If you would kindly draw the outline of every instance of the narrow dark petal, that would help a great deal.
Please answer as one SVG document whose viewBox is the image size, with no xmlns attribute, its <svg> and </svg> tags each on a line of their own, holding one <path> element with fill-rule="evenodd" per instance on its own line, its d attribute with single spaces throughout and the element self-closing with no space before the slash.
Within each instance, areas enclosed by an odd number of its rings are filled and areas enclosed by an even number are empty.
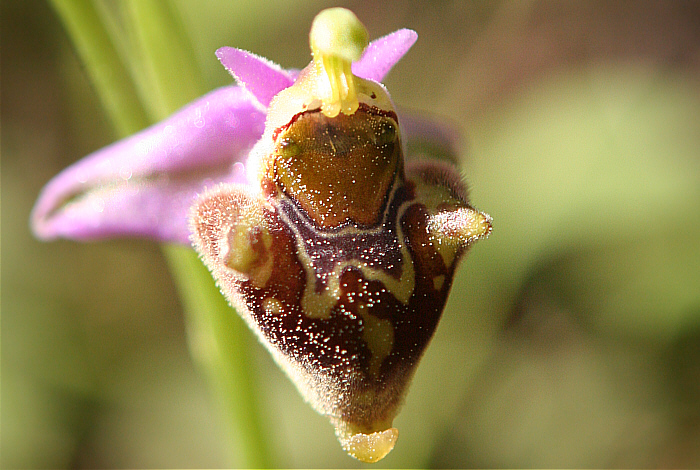
<svg viewBox="0 0 700 470">
<path fill-rule="evenodd" d="M 439 117 L 433 118 L 422 112 L 412 112 L 405 109 L 401 109 L 399 116 L 403 139 L 406 145 L 406 160 L 417 160 L 429 158 L 436 158 L 458 164 L 463 150 L 463 137 L 456 124 Z"/>
<path fill-rule="evenodd" d="M 355 75 L 363 78 L 381 82 L 391 69 L 405 54 L 410 49 L 417 39 L 417 33 L 409 29 L 400 29 L 383 37 L 371 42 L 365 51 L 361 59 L 352 65 L 352 70 Z"/>
<path fill-rule="evenodd" d="M 226 87 L 211 92 L 180 110 L 167 119 L 136 134 L 93 153 L 63 171 L 47 184 L 34 207 L 31 220 L 35 235 L 42 239 L 66 238 L 84 240 L 123 236 L 142 236 L 170 242 L 188 243 L 188 209 L 194 197 L 206 187 L 212 187 L 222 182 L 246 182 L 243 164 L 250 149 L 263 133 L 265 116 L 252 102 L 247 94 L 240 87 Z"/>
</svg>

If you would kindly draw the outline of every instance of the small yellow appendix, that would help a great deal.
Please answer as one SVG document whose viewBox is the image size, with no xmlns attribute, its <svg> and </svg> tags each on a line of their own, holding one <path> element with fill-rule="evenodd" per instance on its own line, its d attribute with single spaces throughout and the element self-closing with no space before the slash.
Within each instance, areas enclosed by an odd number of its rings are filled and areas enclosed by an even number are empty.
<svg viewBox="0 0 700 470">
<path fill-rule="evenodd" d="M 349 10 L 336 8 L 323 11 L 315 18 L 310 35 L 313 62 L 301 72 L 294 85 L 280 92 L 270 104 L 265 132 L 253 151 L 259 184 L 257 188 L 229 185 L 204 194 L 193 208 L 191 219 L 194 244 L 229 301 L 248 322 L 307 400 L 319 412 L 328 416 L 345 451 L 363 462 L 377 462 L 393 449 L 399 433 L 392 425 L 417 364 L 438 323 L 450 289 L 457 261 L 475 241 L 490 235 L 491 217 L 472 208 L 455 164 L 442 160 L 405 160 L 399 119 L 387 91 L 381 84 L 352 75 L 351 63 L 360 58 L 369 41 L 365 28 Z"/>
</svg>

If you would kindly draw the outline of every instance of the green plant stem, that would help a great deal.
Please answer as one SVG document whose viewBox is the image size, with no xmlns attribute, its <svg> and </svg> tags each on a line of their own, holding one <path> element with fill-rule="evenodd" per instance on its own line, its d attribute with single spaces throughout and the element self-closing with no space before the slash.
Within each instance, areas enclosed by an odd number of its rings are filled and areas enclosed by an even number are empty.
<svg viewBox="0 0 700 470">
<path fill-rule="evenodd" d="M 229 456 L 239 466 L 251 468 L 272 468 L 271 453 L 260 422 L 259 406 L 255 390 L 253 367 L 249 360 L 249 349 L 255 341 L 243 321 L 227 303 L 214 284 L 210 274 L 192 249 L 166 244 L 163 249 L 178 287 L 181 300 L 188 311 L 188 337 L 191 354 L 208 375 L 228 427 L 229 441 L 235 443 L 235 447 L 228 450 L 236 454 Z"/>
<path fill-rule="evenodd" d="M 141 83 L 140 89 L 144 90 L 143 101 L 147 106 L 147 110 L 155 122 L 163 119 L 182 106 L 205 93 L 202 77 L 190 39 L 174 6 L 169 2 L 161 0 L 124 0 L 126 20 L 134 37 L 135 48 L 142 60 L 143 73 L 135 76 L 142 78 L 147 83 Z"/>
<path fill-rule="evenodd" d="M 97 10 L 91 1 L 60 0 L 51 0 L 52 5 L 60 18 L 86 68 L 106 112 L 120 136 L 126 136 L 149 125 L 149 118 L 137 95 L 136 90 L 127 69 L 120 60 L 114 45 L 102 24 Z"/>
<path fill-rule="evenodd" d="M 161 0 L 131 0 L 126 3 L 125 21 L 127 34 L 111 35 L 100 20 L 99 9 L 90 1 L 50 0 L 63 23 L 85 65 L 107 113 L 121 136 L 126 136 L 165 116 L 202 93 L 200 75 L 190 43 L 172 5 Z M 163 249 L 179 291 L 187 320 L 189 341 L 193 355 L 205 372 L 223 412 L 232 466 L 264 468 L 272 466 L 269 444 L 262 432 L 260 407 L 257 398 L 254 370 L 248 362 L 248 347 L 252 344 L 250 332 L 219 292 L 207 270 L 191 248 L 166 245 Z M 132 51 L 133 56 L 125 64 L 117 52 Z M 114 43 L 131 39 L 129 34 L 135 36 L 130 44 Z M 137 90 L 141 91 L 142 100 L 138 98 Z"/>
</svg>

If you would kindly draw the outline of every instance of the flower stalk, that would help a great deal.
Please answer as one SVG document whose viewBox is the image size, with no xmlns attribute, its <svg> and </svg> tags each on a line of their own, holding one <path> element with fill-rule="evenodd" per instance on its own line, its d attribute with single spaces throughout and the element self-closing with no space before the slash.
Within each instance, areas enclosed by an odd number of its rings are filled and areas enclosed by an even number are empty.
<svg viewBox="0 0 700 470">
<path fill-rule="evenodd" d="M 128 68 L 119 58 L 114 42 L 102 24 L 99 12 L 92 1 L 78 2 L 70 0 L 51 0 L 51 4 L 61 20 L 77 52 L 82 60 L 106 112 L 119 136 L 127 136 L 149 125 L 149 118 L 139 98 Z"/>
<path fill-rule="evenodd" d="M 126 136 L 166 116 L 180 106 L 201 94 L 198 68 L 189 41 L 170 4 L 156 1 L 132 1 L 127 5 L 131 31 L 137 32 L 141 62 L 132 56 L 126 64 L 120 59 L 114 41 L 118 40 L 105 28 L 94 2 L 76 2 L 68 0 L 51 0 L 86 68 L 101 100 L 119 135 Z M 263 434 L 254 373 L 246 358 L 252 342 L 246 327 L 220 294 L 208 272 L 191 249 L 165 243 L 163 250 L 178 288 L 188 327 L 188 341 L 193 355 L 205 372 L 225 418 L 228 457 L 232 466 L 264 468 L 272 467 L 271 449 Z M 136 90 L 150 90 L 155 98 L 148 104 L 141 101 Z M 170 79 L 174 66 L 177 70 L 178 81 Z M 145 67 L 150 72 L 146 73 L 137 67 Z M 124 46 L 121 50 L 135 50 Z"/>
</svg>

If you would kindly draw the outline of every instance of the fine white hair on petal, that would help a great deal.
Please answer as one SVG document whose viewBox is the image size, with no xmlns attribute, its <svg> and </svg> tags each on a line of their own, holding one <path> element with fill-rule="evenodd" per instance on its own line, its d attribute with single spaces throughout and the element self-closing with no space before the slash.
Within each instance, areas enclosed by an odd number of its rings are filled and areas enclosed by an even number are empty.
<svg viewBox="0 0 700 470">
<path fill-rule="evenodd" d="M 374 81 L 381 82 L 391 69 L 406 53 L 410 49 L 417 39 L 417 33 L 409 29 L 401 29 L 371 42 L 366 49 L 361 59 L 352 64 L 352 72 L 359 77 Z"/>
<path fill-rule="evenodd" d="M 264 129 L 265 114 L 255 107 L 241 87 L 231 86 L 214 90 L 182 108 L 163 121 L 91 154 L 62 171 L 43 188 L 31 215 L 32 229 L 37 237 L 48 240 L 60 237 L 81 240 L 101 239 L 119 236 L 142 236 L 164 241 L 187 243 L 187 216 L 180 206 L 207 182 L 222 182 L 232 180 L 231 168 L 235 162 L 244 160 Z M 100 211 L 93 210 L 94 205 L 88 204 L 96 195 L 101 196 Z"/>
<path fill-rule="evenodd" d="M 284 70 L 278 65 L 267 59 L 243 50 L 231 47 L 222 47 L 216 51 L 216 55 L 226 69 L 243 88 L 264 108 L 268 107 L 273 97 L 281 91 L 294 83 L 294 77 L 292 73 Z"/>
</svg>

